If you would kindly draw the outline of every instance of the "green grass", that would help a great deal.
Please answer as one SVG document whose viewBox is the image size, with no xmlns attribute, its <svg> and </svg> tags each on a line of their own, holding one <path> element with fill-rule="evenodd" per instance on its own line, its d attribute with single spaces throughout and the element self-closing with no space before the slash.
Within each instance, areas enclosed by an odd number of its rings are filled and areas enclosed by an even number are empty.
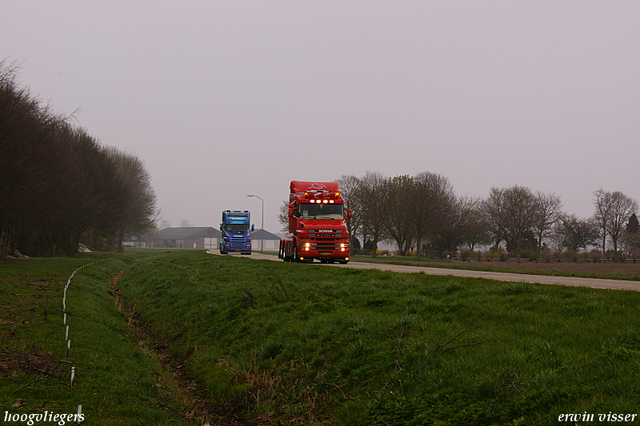
<svg viewBox="0 0 640 426">
<path fill-rule="evenodd" d="M 112 295 L 110 279 L 134 261 L 153 252 L 139 252 L 123 255 L 84 254 L 76 258 L 56 258 L 0 261 L 0 385 L 0 410 L 4 419 L 5 412 L 12 414 L 42 414 L 46 411 L 61 414 L 75 414 L 81 404 L 87 424 L 106 425 L 157 424 L 181 424 L 183 410 L 171 388 L 171 377 L 156 358 L 149 356 L 138 344 L 138 338 L 128 326 L 124 316 L 117 308 Z M 97 260 L 102 262 L 83 268 L 76 273 L 69 287 L 66 299 L 71 350 L 67 357 L 62 305 L 63 291 L 69 277 L 77 267 Z M 70 386 L 71 366 L 76 368 L 74 387 Z"/>
<path fill-rule="evenodd" d="M 586 273 L 558 270 L 560 269 L 546 270 L 536 269 L 534 263 L 530 269 L 522 269 L 505 266 L 484 266 L 480 263 L 456 264 L 440 260 L 425 258 L 416 259 L 416 258 L 385 257 L 379 256 L 375 257 L 368 255 L 358 255 L 351 258 L 353 262 L 381 263 L 425 267 L 429 267 L 447 269 L 472 270 L 476 271 L 509 273 L 538 275 L 572 277 L 589 278 L 608 279 L 634 281 L 640 281 L 640 277 L 620 272 L 606 274 Z"/>
<path fill-rule="evenodd" d="M 328 266 L 252 260 L 248 257 L 216 256 L 189 250 L 170 252 L 135 250 L 122 255 L 85 254 L 77 258 L 0 261 L 0 415 L 50 412 L 72 414 L 82 405 L 87 424 L 110 425 L 151 424 L 201 424 L 167 368 L 150 352 L 154 342 L 162 344 L 175 366 L 181 366 L 205 388 L 205 395 L 218 414 L 254 424 L 555 425 L 560 413 L 637 414 L 640 391 L 640 293 L 633 292 L 501 282 L 485 280 L 334 268 Z M 136 333 L 113 293 L 111 278 L 126 269 L 118 285 L 141 324 L 145 324 L 153 338 Z M 76 273 L 67 296 L 72 353 L 66 357 L 61 297 L 68 277 L 80 265 L 105 259 Z M 74 389 L 69 386 L 70 366 L 78 369 Z"/>
<path fill-rule="evenodd" d="M 361 270 L 207 255 L 198 251 L 184 251 L 150 257 L 132 265 L 118 285 L 144 321 L 162 338 L 170 354 L 206 387 L 211 401 L 233 407 L 234 413 L 259 424 L 396 424 L 535 425 L 556 424 L 560 413 L 638 413 L 637 402 L 640 395 L 640 293 L 483 280 Z"/>
</svg>

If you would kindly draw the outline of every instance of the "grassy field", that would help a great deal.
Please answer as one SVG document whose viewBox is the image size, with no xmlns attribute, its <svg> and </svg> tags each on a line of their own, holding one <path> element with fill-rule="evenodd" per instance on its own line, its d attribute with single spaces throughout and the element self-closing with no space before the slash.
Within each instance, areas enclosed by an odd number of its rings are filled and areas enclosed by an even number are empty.
<svg viewBox="0 0 640 426">
<path fill-rule="evenodd" d="M 578 261 L 580 262 L 559 261 L 547 262 L 543 260 L 535 260 L 523 259 L 519 261 L 511 258 L 507 261 L 492 260 L 474 261 L 466 261 L 454 260 L 446 261 L 426 258 L 416 259 L 415 257 L 383 256 L 358 255 L 351 258 L 356 262 L 385 263 L 426 267 L 473 270 L 495 272 L 504 272 L 543 275 L 580 277 L 589 278 L 601 278 L 623 280 L 640 281 L 640 263 L 633 263 L 628 261 L 623 263 L 610 261 L 590 262 Z"/>
<path fill-rule="evenodd" d="M 247 257 L 208 255 L 199 250 L 173 252 L 135 251 L 81 270 L 70 288 L 71 323 L 74 334 L 71 355 L 65 357 L 61 309 L 62 288 L 72 270 L 91 259 L 46 259 L 0 263 L 0 302 L 4 309 L 0 318 L 1 345 L 0 350 L 0 409 L 12 413 L 31 413 L 43 410 L 74 413 L 78 404 L 93 424 L 209 424 L 464 425 L 548 425 L 583 423 L 558 421 L 560 415 L 595 416 L 592 424 L 607 423 L 606 415 L 637 415 L 640 392 L 640 293 L 483 280 L 334 268 L 328 266 L 252 260 Z M 21 389 L 50 370 L 14 364 L 17 353 L 34 354 L 62 367 L 48 378 Z M 79 369 L 74 390 L 65 383 L 69 361 Z M 112 278 L 124 270 L 114 289 Z M 12 407 L 20 399 L 24 406 Z"/>
<path fill-rule="evenodd" d="M 166 424 L 182 424 L 185 412 L 179 401 L 177 386 L 170 373 L 155 357 L 150 356 L 139 346 L 137 337 L 114 302 L 110 279 L 145 253 L 141 252 L 127 255 L 82 255 L 76 258 L 56 258 L 0 261 L 0 418 L 6 422 L 7 416 L 31 416 L 32 424 L 49 424 L 54 415 L 65 416 L 78 413 L 78 405 L 87 424 L 101 425 Z M 63 293 L 69 277 L 77 267 L 98 261 L 76 272 L 68 289 L 66 298 L 68 335 L 63 316 Z M 75 369 L 73 388 L 71 384 L 71 368 Z M 58 422 L 77 423 L 60 417 Z M 67 339 L 71 342 L 67 355 Z M 28 420 L 19 423 L 28 424 Z"/>
</svg>

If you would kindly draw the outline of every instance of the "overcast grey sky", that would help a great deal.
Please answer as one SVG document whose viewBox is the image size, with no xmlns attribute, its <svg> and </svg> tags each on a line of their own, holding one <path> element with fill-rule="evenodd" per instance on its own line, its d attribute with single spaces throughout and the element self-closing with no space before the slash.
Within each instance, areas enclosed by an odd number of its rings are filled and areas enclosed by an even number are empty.
<svg viewBox="0 0 640 426">
<path fill-rule="evenodd" d="M 640 152 L 640 1 L 415 1 L 335 0 L 245 1 L 3 0 L 0 16 L 0 59 L 22 63 L 19 81 L 60 114 L 76 112 L 76 122 L 104 144 L 131 151 L 143 159 L 151 175 L 163 218 L 178 226 L 183 218 L 198 226 L 218 226 L 222 209 L 249 209 L 259 229 L 261 202 L 245 195 L 257 194 L 265 200 L 265 229 L 276 233 L 280 228 L 276 216 L 292 180 L 334 180 L 343 175 L 363 176 L 368 170 L 392 176 L 430 171 L 449 177 L 457 193 L 486 197 L 491 187 L 524 186 L 561 195 L 565 211 L 586 217 L 593 213 L 592 193 L 600 187 L 640 199 L 638 160 Z"/>
</svg>

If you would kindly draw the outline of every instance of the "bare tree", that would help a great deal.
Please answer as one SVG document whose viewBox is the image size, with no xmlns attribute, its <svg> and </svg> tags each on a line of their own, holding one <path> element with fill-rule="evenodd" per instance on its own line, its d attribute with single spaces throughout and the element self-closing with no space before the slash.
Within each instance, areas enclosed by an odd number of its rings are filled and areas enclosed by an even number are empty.
<svg viewBox="0 0 640 426">
<path fill-rule="evenodd" d="M 505 240 L 506 235 L 505 212 L 505 204 L 503 190 L 492 187 L 489 195 L 481 204 L 480 210 L 483 217 L 483 221 L 486 231 L 490 236 L 494 245 L 498 247 L 503 240 Z"/>
<path fill-rule="evenodd" d="M 122 223 L 126 221 L 130 197 L 130 183 L 119 173 L 117 161 L 112 157 L 110 150 L 102 148 L 96 139 L 89 135 L 85 129 L 71 129 L 68 137 L 69 141 L 69 169 L 73 177 L 72 182 L 68 185 L 69 193 L 66 199 L 65 226 L 70 232 L 70 240 L 67 249 L 67 255 L 77 255 L 81 233 L 89 229 L 99 230 L 101 234 L 115 240 Z"/>
<path fill-rule="evenodd" d="M 465 196 L 457 196 L 449 206 L 443 224 L 442 235 L 445 241 L 446 248 L 453 251 L 457 251 L 459 247 L 465 244 L 473 251 L 475 244 L 483 244 L 488 242 L 487 235 L 482 222 L 482 217 L 479 211 L 481 202 L 477 197 Z"/>
<path fill-rule="evenodd" d="M 361 198 L 361 214 L 363 231 L 372 238 L 373 246 L 373 256 L 377 256 L 377 244 L 385 237 L 388 223 L 389 207 L 389 194 L 390 196 L 388 181 L 382 174 L 368 171 L 362 179 L 358 191 Z"/>
<path fill-rule="evenodd" d="M 602 247 L 603 257 L 606 253 L 606 240 L 608 233 L 608 228 L 611 205 L 611 195 L 601 188 L 593 193 L 593 203 L 596 210 L 593 216 L 594 221 L 598 224 L 599 233 L 602 240 Z"/>
<path fill-rule="evenodd" d="M 137 234 L 142 234 L 153 228 L 159 212 L 156 208 L 156 198 L 149 173 L 145 169 L 143 161 L 133 154 L 120 151 L 114 148 L 109 148 L 105 150 L 116 167 L 117 178 L 124 187 L 121 197 L 121 203 L 117 217 L 119 221 L 117 225 L 117 251 L 123 251 L 123 240 L 126 233 Z M 183 220 L 180 225 L 186 227 L 193 226 L 188 220 Z"/>
<path fill-rule="evenodd" d="M 602 241 L 603 255 L 606 254 L 605 246 L 607 236 L 610 237 L 614 247 L 614 253 L 618 254 L 618 243 L 623 232 L 626 224 L 632 214 L 637 213 L 638 209 L 637 202 L 629 197 L 618 191 L 612 192 L 607 192 L 601 188 L 594 192 L 593 200 L 596 211 L 593 216 L 598 225 Z"/>
<path fill-rule="evenodd" d="M 356 235 L 360 232 L 362 225 L 362 220 L 363 216 L 362 211 L 362 195 L 360 191 L 361 187 L 361 180 L 355 176 L 351 175 L 343 175 L 338 179 L 340 191 L 345 203 L 344 207 L 352 210 L 352 218 L 347 220 L 347 230 L 349 234 L 350 242 L 351 246 L 354 246 L 353 242 L 357 238 Z"/>
<path fill-rule="evenodd" d="M 285 233 L 289 233 L 289 202 L 284 199 L 280 206 L 278 214 L 278 220 L 282 227 L 280 231 Z"/>
<path fill-rule="evenodd" d="M 552 193 L 546 194 L 538 190 L 535 195 L 536 209 L 532 229 L 537 239 L 537 251 L 540 252 L 544 238 L 550 233 L 554 225 L 561 217 L 563 213 L 561 209 L 562 203 L 560 197 Z"/>
<path fill-rule="evenodd" d="M 488 231 L 488 227 L 483 212 L 483 202 L 480 198 L 474 197 L 467 200 L 469 210 L 463 237 L 463 243 L 467 245 L 472 251 L 478 245 L 487 245 L 491 243 L 491 237 Z"/>
<path fill-rule="evenodd" d="M 450 205 L 454 198 L 453 187 L 447 178 L 437 174 L 428 172 L 424 172 L 418 174 L 411 179 L 410 189 L 406 207 L 412 225 L 416 246 L 416 257 L 420 258 L 423 245 L 429 237 L 433 237 L 441 229 L 446 211 L 446 206 Z"/>
<path fill-rule="evenodd" d="M 64 254 L 77 255 L 81 233 L 91 229 L 104 235 L 114 234 L 125 225 L 132 229 L 141 229 L 147 226 L 149 217 L 143 213 L 154 209 L 155 200 L 150 179 L 139 160 L 131 155 L 113 156 L 83 129 L 70 126 L 67 118 L 54 114 L 29 94 L 28 90 L 17 86 L 14 75 L 15 69 L 0 62 L 0 168 L 4 176 L 0 180 L 0 258 L 17 249 L 31 255 L 47 256 Z"/>
<path fill-rule="evenodd" d="M 51 255 L 47 251 L 33 248 L 44 243 L 40 230 L 42 225 L 59 212 L 60 203 L 58 199 L 64 192 L 61 186 L 68 175 L 63 166 L 64 148 L 55 132 L 57 127 L 65 120 L 51 112 L 49 108 L 41 106 L 39 100 L 32 97 L 27 89 L 18 87 L 15 77 L 16 65 L 7 66 L 4 61 L 0 63 L 0 168 L 2 175 L 0 182 L 0 258 L 17 250 L 28 254 L 41 255 Z"/>
<path fill-rule="evenodd" d="M 638 209 L 638 205 L 636 201 L 625 195 L 621 192 L 618 191 L 611 193 L 610 198 L 611 202 L 608 219 L 608 232 L 614 247 L 614 252 L 617 257 L 618 251 L 618 243 L 623 233 L 631 215 L 637 213 Z"/>
<path fill-rule="evenodd" d="M 162 230 L 168 228 L 170 228 L 172 225 L 171 221 L 162 218 L 158 218 L 157 222 L 156 223 L 156 227 L 158 230 Z"/>
<path fill-rule="evenodd" d="M 393 177 L 389 181 L 389 212 L 388 237 L 395 241 L 400 255 L 404 256 L 407 250 L 409 250 L 414 240 L 413 227 L 406 206 L 409 200 L 412 178 L 407 175 Z"/>
<path fill-rule="evenodd" d="M 504 239 L 507 243 L 507 250 L 513 250 L 514 248 L 519 259 L 521 256 L 523 240 L 527 234 L 531 234 L 538 211 L 537 201 L 535 196 L 529 188 L 516 185 L 510 188 L 500 189 L 492 188 L 489 198 L 485 202 L 485 209 L 487 220 L 491 227 L 491 231 L 494 235 L 494 240 L 498 243 Z"/>
<path fill-rule="evenodd" d="M 574 215 L 563 215 L 559 221 L 560 225 L 560 230 L 562 237 L 562 246 L 571 250 L 577 251 L 584 250 L 588 247 L 596 243 L 599 237 L 597 225 L 592 219 L 585 219 L 579 218 Z"/>
</svg>

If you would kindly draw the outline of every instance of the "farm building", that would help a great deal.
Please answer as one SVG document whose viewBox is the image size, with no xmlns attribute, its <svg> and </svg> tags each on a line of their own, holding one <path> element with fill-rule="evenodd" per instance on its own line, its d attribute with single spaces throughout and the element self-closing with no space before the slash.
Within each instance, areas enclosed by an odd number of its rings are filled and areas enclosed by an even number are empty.
<svg viewBox="0 0 640 426">
<path fill-rule="evenodd" d="M 279 249 L 279 245 L 280 237 L 265 230 L 258 229 L 251 233 L 252 245 L 252 249 L 256 251 L 276 251 Z M 262 244 L 265 244 L 263 249 Z"/>
<path fill-rule="evenodd" d="M 155 237 L 155 247 L 178 248 L 205 249 L 214 249 L 218 247 L 218 242 L 221 237 L 221 232 L 211 227 L 182 227 L 180 228 L 166 228 L 158 232 Z"/>
</svg>

